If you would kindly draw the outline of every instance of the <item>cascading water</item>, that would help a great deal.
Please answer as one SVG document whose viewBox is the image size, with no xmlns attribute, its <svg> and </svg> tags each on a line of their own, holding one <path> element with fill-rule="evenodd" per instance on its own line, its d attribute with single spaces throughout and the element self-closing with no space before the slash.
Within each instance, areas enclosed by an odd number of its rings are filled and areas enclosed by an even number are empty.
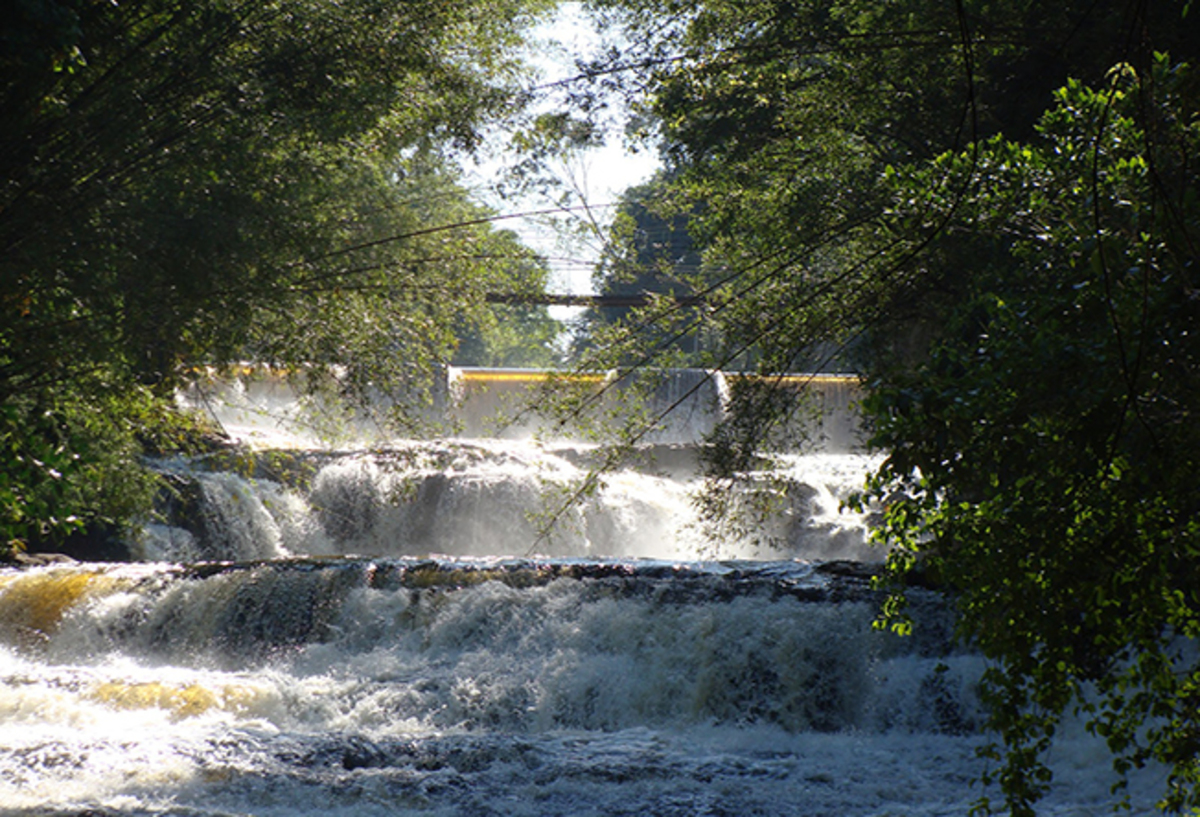
<svg viewBox="0 0 1200 817">
<path fill-rule="evenodd" d="M 142 560 L 245 560 L 330 555 L 488 557 L 532 554 L 584 558 L 648 558 L 672 560 L 793 558 L 870 560 L 878 555 L 867 546 L 863 518 L 840 511 L 840 503 L 860 484 L 870 459 L 862 456 L 834 455 L 780 458 L 771 472 L 763 475 L 761 493 L 770 493 L 778 506 L 750 535 L 721 539 L 707 535 L 696 520 L 695 500 L 703 485 L 678 475 L 694 472 L 695 449 L 681 446 L 644 447 L 639 463 L 601 476 L 585 491 L 597 449 L 537 446 L 531 443 L 453 440 L 399 444 L 367 451 L 268 451 L 233 465 L 220 459 L 161 464 L 181 486 L 173 511 L 176 525 L 152 525 L 135 548 Z"/>
<path fill-rule="evenodd" d="M 712 539 L 695 522 L 690 446 L 647 446 L 642 461 L 608 474 L 573 502 L 598 452 L 583 446 L 488 440 L 447 440 L 351 450 L 271 450 L 161 463 L 177 491 L 160 519 L 132 546 L 140 561 L 0 570 L 0 809 L 19 815 L 443 814 L 450 815 L 961 815 L 979 796 L 981 710 L 973 690 L 984 663 L 951 645 L 946 605 L 929 592 L 912 591 L 916 634 L 906 639 L 871 628 L 877 602 L 868 580 L 865 520 L 838 512 L 839 501 L 860 484 L 870 460 L 850 453 L 776 459 L 756 484 L 778 501 L 773 515 L 745 536 Z M 1104 750 L 1076 729 L 1054 749 L 1055 782 L 1044 805 L 1046 814 L 1096 815 L 1114 803 Z M 1152 775 L 1132 781 L 1135 813 L 1161 782 Z M 538 533 L 555 516 L 552 537 Z"/>
</svg>

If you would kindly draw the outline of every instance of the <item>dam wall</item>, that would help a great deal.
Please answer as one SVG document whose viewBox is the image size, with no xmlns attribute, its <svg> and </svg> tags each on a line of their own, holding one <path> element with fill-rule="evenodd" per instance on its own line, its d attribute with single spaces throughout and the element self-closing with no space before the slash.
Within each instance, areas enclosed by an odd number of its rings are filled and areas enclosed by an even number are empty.
<svg viewBox="0 0 1200 817">
<path fill-rule="evenodd" d="M 803 439 L 809 448 L 836 454 L 862 450 L 864 440 L 857 405 L 863 394 L 857 376 L 837 374 L 792 374 L 772 377 L 698 369 L 670 369 L 633 372 L 571 372 L 536 369 L 457 367 L 444 368 L 444 382 L 425 402 L 415 402 L 408 410 L 427 428 L 426 435 L 472 439 L 521 439 L 534 436 L 562 440 L 586 439 L 588 430 L 603 424 L 628 424 L 640 443 L 693 444 L 701 442 L 737 406 L 756 408 L 756 401 L 767 401 L 787 419 L 772 433 L 772 446 L 787 450 Z M 180 392 L 180 403 L 206 411 L 232 433 L 269 442 L 282 435 L 370 438 L 382 427 L 371 415 L 338 405 L 307 388 L 304 374 L 249 362 L 224 369 L 199 371 L 190 386 Z M 566 417 L 547 408 L 565 398 L 575 401 L 579 412 Z M 381 396 L 375 409 L 385 412 L 399 401 Z"/>
</svg>

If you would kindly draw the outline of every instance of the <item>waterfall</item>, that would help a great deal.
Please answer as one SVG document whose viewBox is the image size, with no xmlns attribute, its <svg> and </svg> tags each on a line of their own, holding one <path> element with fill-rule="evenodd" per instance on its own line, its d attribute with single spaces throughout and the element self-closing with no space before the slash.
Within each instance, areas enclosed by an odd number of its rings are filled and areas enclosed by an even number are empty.
<svg viewBox="0 0 1200 817">
<path fill-rule="evenodd" d="M 496 813 L 562 814 L 597 813 L 962 814 L 976 794 L 967 783 L 981 768 L 973 753 L 982 714 L 972 692 L 982 661 L 949 645 L 945 605 L 918 592 L 913 601 L 919 636 L 903 638 L 872 629 L 872 590 L 858 571 L 797 562 L 682 563 L 647 561 L 294 558 L 241 563 L 83 565 L 0 571 L 0 801 L 7 813 L 192 814 L 319 814 Z M 1097 750 L 1077 736 L 1058 760 L 1050 813 L 1092 813 L 1109 801 Z"/>
<path fill-rule="evenodd" d="M 665 436 L 591 481 L 606 450 L 574 442 L 490 438 L 379 442 L 357 448 L 275 447 L 284 437 L 246 429 L 254 447 L 156 463 L 171 488 L 122 563 L 0 568 L 0 813 L 19 815 L 584 815 L 964 815 L 980 794 L 983 711 L 976 691 L 985 661 L 952 640 L 952 607 L 935 591 L 913 588 L 909 600 L 916 633 L 904 638 L 872 626 L 881 601 L 870 580 L 881 556 L 866 540 L 871 516 L 846 513 L 842 504 L 876 462 L 865 454 L 764 455 L 760 471 L 745 475 L 731 505 L 766 509 L 740 524 L 709 528 L 697 515 L 696 445 Z M 1050 757 L 1055 774 L 1043 812 L 1058 815 L 1101 814 L 1115 804 L 1104 746 L 1073 721 L 1063 727 Z M 1150 813 L 1162 774 L 1149 768 L 1132 777 L 1132 813 Z M 299 410 L 276 390 L 285 417 Z"/>
<path fill-rule="evenodd" d="M 557 388 L 581 388 L 597 398 L 593 409 L 597 414 L 630 414 L 653 423 L 641 440 L 647 443 L 696 444 L 725 416 L 734 389 L 750 386 L 767 387 L 776 399 L 795 402 L 794 417 L 785 435 L 808 438 L 824 451 L 842 453 L 861 449 L 863 442 L 856 405 L 861 396 L 857 378 L 847 375 L 812 374 L 763 377 L 699 369 L 670 369 L 634 377 L 613 372 L 569 373 L 530 369 L 506 369 L 446 366 L 429 406 L 408 407 L 435 428 L 468 439 L 493 438 L 516 440 L 548 436 L 569 439 L 571 431 L 538 411 L 540 390 L 550 384 Z M 177 397 L 182 406 L 207 412 L 233 435 L 268 446 L 295 443 L 319 445 L 324 437 L 347 433 L 361 437 L 376 431 L 369 420 L 330 402 L 329 392 L 308 393 L 306 373 L 279 370 L 264 364 L 245 363 L 222 371 L 202 370 Z M 382 409 L 390 404 L 381 398 Z"/>
<path fill-rule="evenodd" d="M 769 469 L 745 479 L 745 504 L 769 503 L 772 513 L 739 533 L 706 530 L 697 515 L 697 502 L 707 487 L 696 476 L 696 448 L 688 446 L 645 446 L 636 463 L 596 475 L 592 463 L 603 455 L 595 446 L 542 446 L 528 441 L 449 440 L 399 443 L 364 451 L 266 450 L 238 455 L 238 472 L 225 470 L 222 458 L 164 463 L 180 493 L 171 510 L 175 524 L 150 527 L 136 549 L 142 558 L 173 560 L 250 560 L 295 555 L 420 556 L 430 554 L 477 557 L 534 554 L 585 558 L 724 559 L 754 558 L 879 560 L 881 554 L 869 545 L 866 517 L 843 509 L 843 501 L 860 486 L 874 460 L 864 455 L 818 455 L 776 458 Z"/>
</svg>

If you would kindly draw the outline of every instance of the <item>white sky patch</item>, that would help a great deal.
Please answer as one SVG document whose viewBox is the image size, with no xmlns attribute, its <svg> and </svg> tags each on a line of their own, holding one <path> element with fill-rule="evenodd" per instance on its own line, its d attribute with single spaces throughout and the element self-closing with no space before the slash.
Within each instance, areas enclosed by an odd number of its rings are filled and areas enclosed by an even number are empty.
<svg viewBox="0 0 1200 817">
<path fill-rule="evenodd" d="M 603 240 L 615 212 L 615 204 L 625 190 L 648 180 L 660 165 L 652 148 L 633 152 L 624 145 L 620 133 L 611 133 L 605 145 L 563 159 L 555 169 L 562 186 L 548 195 L 531 194 L 503 199 L 496 190 L 506 167 L 505 148 L 511 133 L 497 132 L 489 147 L 490 157 L 466 168 L 467 184 L 500 214 L 539 213 L 543 214 L 509 219 L 499 225 L 518 233 L 524 242 L 548 259 L 552 273 L 549 289 L 556 294 L 593 294 L 592 276 L 603 246 Z M 542 72 L 541 84 L 546 85 L 578 75 L 575 59 L 595 53 L 602 38 L 578 2 L 564 2 L 552 18 L 537 31 L 538 49 L 533 61 Z M 555 307 L 550 312 L 562 321 L 579 313 L 580 309 Z M 579 228 L 567 234 L 554 226 L 567 221 Z M 545 213 L 561 208 L 559 215 Z M 614 118 L 621 119 L 619 110 Z"/>
</svg>

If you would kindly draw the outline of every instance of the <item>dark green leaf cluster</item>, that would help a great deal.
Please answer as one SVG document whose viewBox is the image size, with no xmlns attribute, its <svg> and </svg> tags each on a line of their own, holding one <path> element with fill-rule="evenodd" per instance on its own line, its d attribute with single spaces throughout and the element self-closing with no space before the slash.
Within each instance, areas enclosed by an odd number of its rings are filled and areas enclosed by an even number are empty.
<svg viewBox="0 0 1200 817">
<path fill-rule="evenodd" d="M 1196 759 L 1200 742 L 1194 640 L 1200 632 L 1200 600 L 1195 579 L 1200 562 L 1200 499 L 1193 488 L 1200 477 L 1200 443 L 1194 411 L 1200 403 L 1200 310 L 1194 238 L 1200 228 L 1200 123 L 1183 97 L 1187 77 L 1162 56 L 1146 75 L 1119 68 L 1103 91 L 1070 82 L 1038 126 L 1042 138 L 1027 145 L 996 139 L 966 154 L 951 154 L 896 181 L 899 202 L 922 200 L 920 214 L 901 204 L 896 219 L 946 217 L 944 243 L 959 257 L 977 258 L 919 363 L 883 365 L 875 372 L 866 411 L 877 421 L 875 442 L 892 453 L 871 488 L 887 507 L 880 539 L 891 546 L 891 568 L 901 575 L 917 563 L 957 592 L 962 634 L 998 662 L 984 683 L 1002 746 L 990 754 L 1005 761 L 997 774 L 1015 812 L 1027 814 L 1048 780 L 1039 759 L 1065 709 L 1078 705 L 1116 754 L 1119 771 L 1156 759 L 1172 770 L 1165 804 L 1174 810 L 1200 803 Z M 938 188 L 966 191 L 952 200 L 933 201 L 925 194 Z"/>
<path fill-rule="evenodd" d="M 763 375 L 852 363 L 870 392 L 863 411 L 888 459 L 862 498 L 877 503 L 896 589 L 917 569 L 952 594 L 961 610 L 960 634 L 996 662 L 984 685 L 998 742 L 987 751 L 1009 810 L 1028 815 L 1049 781 L 1042 757 L 1064 714 L 1076 708 L 1112 748 L 1118 772 L 1156 761 L 1171 770 L 1163 806 L 1177 810 L 1200 805 L 1196 638 L 1200 634 L 1197 407 L 1200 202 L 1197 83 L 1182 65 L 1200 58 L 1181 3 L 873 3 L 602 0 L 593 4 L 620 21 L 639 48 L 625 59 L 643 86 L 642 110 L 656 121 L 672 180 L 662 201 L 677 201 L 708 269 L 706 320 L 718 339 L 711 365 L 751 360 Z M 766 393 L 733 403 L 733 415 L 713 438 L 717 477 L 729 477 L 783 430 L 792 405 Z M 906 631 L 902 593 L 887 602 L 882 622 Z M 635 340 L 620 338 L 633 361 Z"/>
<path fill-rule="evenodd" d="M 700 252 L 689 231 L 689 215 L 678 211 L 663 198 L 668 191 L 669 180 L 660 174 L 656 179 L 625 192 L 610 228 L 600 261 L 593 273 L 593 283 L 600 296 L 631 299 L 646 296 L 666 296 L 665 301 L 695 299 L 705 288 L 713 272 L 703 266 Z M 605 338 L 623 334 L 632 324 L 645 323 L 638 333 L 643 345 L 650 345 L 662 352 L 672 350 L 681 354 L 681 360 L 693 366 L 704 365 L 709 345 L 705 330 L 702 304 L 684 306 L 674 310 L 670 322 L 658 317 L 647 322 L 645 311 L 621 304 L 591 307 L 584 315 L 574 351 L 577 355 L 597 354 L 609 345 Z M 630 360 L 609 360 L 605 363 L 612 365 L 628 365 Z"/>
<path fill-rule="evenodd" d="M 454 329 L 496 322 L 482 295 L 489 291 L 537 292 L 545 283 L 547 269 L 512 235 L 489 227 L 490 212 L 468 200 L 449 159 L 475 147 L 485 126 L 514 112 L 523 70 L 516 55 L 522 32 L 549 3 L 533 0 L 494 2 L 199 2 L 94 3 L 71 0 L 21 0 L 0 24 L 0 398 L 11 437 L 25 445 L 59 447 L 63 441 L 44 427 L 47 411 L 78 431 L 78 406 L 115 411 L 107 425 L 122 424 L 109 397 L 147 387 L 163 401 L 199 367 L 252 358 L 305 374 L 304 383 L 355 400 L 384 395 L 422 400 L 438 365 L 449 360 L 459 341 Z M 54 511 L 50 503 L 24 505 L 22 517 L 94 517 L 94 508 Z M 24 486 L 37 475 L 16 464 L 5 479 Z M 64 448 L 85 459 L 104 446 Z M 24 487 L 14 505 L 35 502 Z M 5 538 L 29 538 L 13 526 Z"/>
</svg>

